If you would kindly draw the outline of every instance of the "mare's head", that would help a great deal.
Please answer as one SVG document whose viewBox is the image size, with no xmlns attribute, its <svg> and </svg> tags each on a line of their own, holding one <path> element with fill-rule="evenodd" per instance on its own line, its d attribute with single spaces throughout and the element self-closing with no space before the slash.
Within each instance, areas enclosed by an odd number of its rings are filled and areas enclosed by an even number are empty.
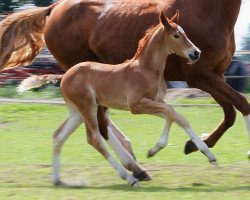
<svg viewBox="0 0 250 200">
<path fill-rule="evenodd" d="M 188 38 L 184 31 L 177 23 L 179 16 L 179 11 L 176 11 L 176 14 L 170 19 L 169 19 L 165 16 L 164 12 L 161 12 L 160 17 L 160 21 L 163 25 L 165 30 L 166 35 L 166 39 L 165 41 L 167 46 L 168 46 L 170 53 L 174 53 L 189 60 L 189 63 L 195 63 L 200 57 L 201 52 Z"/>
</svg>

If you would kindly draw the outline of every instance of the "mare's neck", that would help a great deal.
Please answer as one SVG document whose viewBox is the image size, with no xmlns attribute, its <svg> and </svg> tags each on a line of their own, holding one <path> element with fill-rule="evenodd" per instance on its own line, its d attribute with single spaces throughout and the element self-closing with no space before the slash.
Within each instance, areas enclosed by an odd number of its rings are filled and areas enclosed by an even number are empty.
<svg viewBox="0 0 250 200">
<path fill-rule="evenodd" d="M 169 49 L 167 45 L 165 44 L 166 38 L 165 40 L 166 35 L 163 26 L 159 26 L 154 32 L 145 45 L 144 49 L 136 59 L 137 60 L 139 61 L 139 65 L 141 69 L 144 69 L 149 70 L 155 73 L 160 74 L 163 76 L 164 73 L 167 56 L 169 55 Z"/>
</svg>

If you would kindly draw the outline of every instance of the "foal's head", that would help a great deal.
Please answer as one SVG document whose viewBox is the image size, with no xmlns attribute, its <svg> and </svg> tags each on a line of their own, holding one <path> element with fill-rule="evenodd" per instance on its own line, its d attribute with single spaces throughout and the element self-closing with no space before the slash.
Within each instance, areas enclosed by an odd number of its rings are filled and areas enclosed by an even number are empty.
<svg viewBox="0 0 250 200">
<path fill-rule="evenodd" d="M 176 23 L 178 20 L 179 16 L 179 12 L 177 10 L 176 13 L 172 18 L 173 19 L 169 19 L 165 16 L 164 12 L 161 12 L 160 16 L 160 20 L 164 27 L 165 32 L 166 34 L 166 38 L 165 42 L 169 49 L 170 53 L 174 53 L 189 60 L 189 63 L 195 63 L 200 57 L 201 51 L 190 41 L 182 28 L 178 25 Z"/>
</svg>

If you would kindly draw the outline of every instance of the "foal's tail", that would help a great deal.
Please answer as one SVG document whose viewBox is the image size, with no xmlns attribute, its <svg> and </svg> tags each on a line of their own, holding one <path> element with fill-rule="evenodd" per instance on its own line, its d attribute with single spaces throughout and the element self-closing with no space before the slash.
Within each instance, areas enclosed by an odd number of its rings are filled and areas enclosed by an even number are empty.
<svg viewBox="0 0 250 200">
<path fill-rule="evenodd" d="M 61 80 L 63 76 L 64 75 L 59 75 L 47 74 L 45 75 L 35 75 L 23 80 L 19 86 L 18 85 L 17 91 L 21 93 L 22 93 L 33 88 L 37 88 L 49 83 L 53 83 L 54 84 Z"/>
<path fill-rule="evenodd" d="M 16 67 L 21 65 L 25 66 L 30 64 L 45 44 L 44 39 L 44 32 L 47 16 L 49 16 L 52 10 L 57 4 L 57 2 L 48 7 L 45 7 L 30 9 L 16 13 L 10 15 L 0 22 L 0 70 Z"/>
</svg>

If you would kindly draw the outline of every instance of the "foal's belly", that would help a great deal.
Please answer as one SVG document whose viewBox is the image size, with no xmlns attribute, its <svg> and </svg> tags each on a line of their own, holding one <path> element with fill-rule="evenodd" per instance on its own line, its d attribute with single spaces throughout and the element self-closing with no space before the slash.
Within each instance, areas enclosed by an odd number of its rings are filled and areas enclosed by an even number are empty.
<svg viewBox="0 0 250 200">
<path fill-rule="evenodd" d="M 120 104 L 115 103 L 109 104 L 111 103 L 101 102 L 103 103 L 98 104 L 102 106 L 111 108 L 121 110 L 129 111 L 129 109 L 127 105 L 128 104 L 122 104 L 118 103 Z"/>
<path fill-rule="evenodd" d="M 125 96 L 123 95 L 114 95 L 108 94 L 110 95 L 103 95 L 102 97 L 100 94 L 97 98 L 98 103 L 99 105 L 115 109 L 124 110 L 129 110 L 128 107 L 127 100 Z"/>
</svg>

